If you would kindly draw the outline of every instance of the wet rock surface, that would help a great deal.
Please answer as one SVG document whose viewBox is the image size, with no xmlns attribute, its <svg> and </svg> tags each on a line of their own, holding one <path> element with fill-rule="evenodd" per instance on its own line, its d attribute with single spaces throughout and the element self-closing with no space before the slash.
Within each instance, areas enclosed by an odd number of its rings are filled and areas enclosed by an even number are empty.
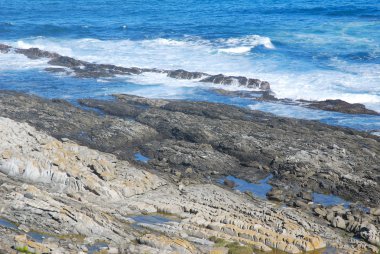
<svg viewBox="0 0 380 254">
<path fill-rule="evenodd" d="M 42 50 L 38 48 L 30 48 L 26 49 L 14 48 L 4 44 L 0 44 L 0 53 L 8 53 L 12 51 L 15 53 L 22 54 L 31 59 L 38 59 L 45 58 L 49 59 L 48 64 L 54 66 L 44 70 L 53 73 L 64 73 L 68 75 L 74 75 L 79 78 L 105 78 L 114 77 L 118 75 L 138 75 L 146 73 L 160 73 L 164 74 L 168 77 L 176 79 L 193 80 L 205 83 L 210 83 L 224 85 L 235 85 L 255 89 L 255 91 L 229 91 L 221 89 L 215 89 L 214 91 L 220 94 L 227 95 L 231 95 L 249 98 L 262 101 L 268 101 L 301 106 L 316 109 L 352 114 L 360 114 L 379 115 L 379 112 L 368 109 L 362 104 L 356 103 L 352 104 L 341 100 L 309 101 L 303 100 L 294 101 L 289 99 L 278 99 L 271 91 L 271 87 L 269 82 L 256 79 L 239 76 L 229 76 L 222 74 L 213 75 L 201 72 L 193 72 L 180 69 L 176 70 L 168 70 L 152 68 L 123 67 L 107 64 L 102 64 L 92 63 L 65 56 L 52 52 Z"/>
<path fill-rule="evenodd" d="M 15 52 L 26 56 L 30 59 L 50 58 L 54 58 L 59 57 L 59 55 L 55 53 L 50 52 L 38 49 L 39 48 L 30 48 L 28 49 L 15 49 Z"/>
<path fill-rule="evenodd" d="M 244 196 L 234 193 L 212 184 L 195 184 L 185 185 L 181 188 L 176 184 L 161 178 L 142 169 L 136 168 L 126 161 L 119 160 L 113 155 L 96 151 L 67 140 L 63 142 L 35 129 L 26 123 L 18 123 L 7 118 L 0 118 L 0 136 L 3 141 L 0 146 L 0 188 L 2 195 L 0 200 L 1 216 L 10 221 L 17 221 L 29 229 L 37 230 L 47 236 L 40 243 L 29 238 L 16 229 L 1 227 L 0 246 L 8 253 L 25 250 L 35 253 L 70 253 L 87 252 L 89 246 L 98 242 L 107 243 L 103 253 L 162 253 L 163 249 L 171 253 L 209 253 L 214 247 L 214 243 L 206 239 L 212 236 L 243 244 L 258 250 L 268 251 L 274 248 L 292 253 L 323 248 L 327 244 L 319 234 L 328 235 L 348 248 L 343 239 L 328 228 L 315 223 L 309 216 L 290 209 L 280 210 L 268 204 L 247 200 Z M 160 223 L 139 223 L 139 227 L 134 227 L 130 214 L 154 214 L 158 212 L 176 217 L 176 220 Z M 307 224 L 299 223 L 308 220 Z"/>
<path fill-rule="evenodd" d="M 337 127 L 328 126 L 315 121 L 307 121 L 276 117 L 270 114 L 219 104 L 200 102 L 153 100 L 127 95 L 117 95 L 114 101 L 84 100 L 79 101 L 85 106 L 103 109 L 110 115 L 102 116 L 79 109 L 63 101 L 47 100 L 32 96 L 11 92 L 2 92 L 0 96 L 0 104 L 2 108 L 0 115 L 27 122 L 58 138 L 65 137 L 105 152 L 111 152 L 123 158 L 133 159 L 133 153 L 125 152 L 128 148 L 137 150 L 151 158 L 149 164 L 160 170 L 174 169 L 178 170 L 192 168 L 194 172 L 208 176 L 214 171 L 220 174 L 231 175 L 253 181 L 258 174 L 272 173 L 274 184 L 279 178 L 278 186 L 282 188 L 291 183 L 294 191 L 301 190 L 306 186 L 311 190 L 321 193 L 332 193 L 354 201 L 361 201 L 369 205 L 378 205 L 380 198 L 378 182 L 379 177 L 380 153 L 379 138 L 366 133 Z"/>
<path fill-rule="evenodd" d="M 306 101 L 308 103 L 307 107 L 314 108 L 329 111 L 333 111 L 351 114 L 362 114 L 379 115 L 379 113 L 373 110 L 370 110 L 366 108 L 363 104 L 357 103 L 352 104 L 341 100 L 327 100 L 323 101 L 315 101 L 310 102 Z"/>
<path fill-rule="evenodd" d="M 45 51 L 37 48 L 22 49 L 18 48 L 13 48 L 7 45 L 0 44 L 0 53 L 9 53 L 12 49 L 14 53 L 22 54 L 31 59 L 36 59 L 45 58 L 50 59 L 47 64 L 54 66 L 67 67 L 66 74 L 73 74 L 77 77 L 82 78 L 101 78 L 114 77 L 117 75 L 137 75 L 145 73 L 160 73 L 165 74 L 169 77 L 177 79 L 196 80 L 206 83 L 229 85 L 236 85 L 263 90 L 270 90 L 270 85 L 268 82 L 244 77 L 227 76 L 222 74 L 214 75 L 198 72 L 191 72 L 184 70 L 167 70 L 151 68 L 144 68 L 132 67 L 128 68 L 107 64 L 102 64 L 92 63 L 65 56 L 52 52 Z M 57 68 L 45 68 L 46 71 L 57 73 Z"/>
<path fill-rule="evenodd" d="M 27 95 L 15 92 L 5 91 L 0 93 L 1 108 L 2 114 L 0 115 L 27 122 L 35 126 L 40 129 L 47 130 L 49 133 L 57 138 L 69 138 L 85 145 L 104 151 L 125 154 L 124 147 L 128 146 L 131 147 L 135 144 L 140 144 L 143 139 L 150 140 L 159 134 L 152 128 L 129 119 L 122 119 L 110 116 L 101 116 L 97 115 L 93 112 L 85 111 L 73 106 L 69 103 L 63 100 L 47 100 L 31 95 Z"/>
<path fill-rule="evenodd" d="M 1 44 L 0 45 L 0 53 L 8 53 L 10 51 L 11 47 L 7 45 Z"/>
<path fill-rule="evenodd" d="M 253 100 L 269 102 L 276 103 L 280 103 L 290 105 L 295 105 L 313 109 L 317 109 L 327 111 L 331 111 L 343 113 L 348 114 L 358 114 L 379 115 L 380 113 L 373 110 L 367 109 L 365 105 L 359 103 L 355 103 L 351 104 L 342 100 L 334 100 L 316 101 L 300 100 L 282 99 L 278 99 L 274 93 L 269 90 L 267 91 L 260 91 L 256 92 L 248 91 L 229 91 L 221 89 L 214 89 L 213 91 L 218 94 L 229 96 L 235 96 L 243 98 L 248 98 Z"/>
<path fill-rule="evenodd" d="M 116 95 L 114 100 L 105 101 L 88 99 L 79 101 L 82 105 L 103 110 L 103 115 L 78 108 L 62 100 L 49 100 L 16 92 L 0 91 L 0 117 L 0 137 L 0 188 L 3 195 L 0 199 L 1 217 L 22 224 L 20 228 L 40 231 L 56 237 L 42 243 L 44 248 L 59 248 L 79 250 L 89 242 L 105 242 L 120 253 L 161 253 L 163 246 L 169 246 L 171 252 L 192 253 L 207 253 L 217 247 L 214 241 L 219 238 L 227 242 L 221 248 L 232 248 L 234 241 L 254 249 L 264 251 L 276 249 L 291 253 L 320 249 L 327 245 L 343 249 L 343 253 L 354 251 L 375 251 L 379 245 L 379 179 L 380 151 L 379 138 L 363 132 L 328 126 L 315 121 L 306 121 L 276 117 L 270 114 L 214 103 L 167 100 L 155 100 L 129 95 Z M 228 180 L 217 185 L 216 180 L 229 174 L 253 182 L 270 174 L 274 177 L 268 181 L 274 188 L 266 194 L 274 203 L 232 190 L 236 185 Z M 313 192 L 335 194 L 370 208 L 362 210 L 354 207 L 329 207 L 313 204 Z M 130 215 L 153 214 L 170 214 L 178 219 L 163 223 L 141 223 L 135 227 Z M 0 247 L 7 249 L 15 247 L 14 238 L 21 232 L 11 231 L 6 237 L 13 239 L 9 245 L 0 237 Z M 150 158 L 145 164 L 135 162 L 134 155 L 137 151 Z M 62 236 L 78 236 L 73 243 L 59 241 Z M 278 207 L 279 202 L 288 207 Z"/>
</svg>

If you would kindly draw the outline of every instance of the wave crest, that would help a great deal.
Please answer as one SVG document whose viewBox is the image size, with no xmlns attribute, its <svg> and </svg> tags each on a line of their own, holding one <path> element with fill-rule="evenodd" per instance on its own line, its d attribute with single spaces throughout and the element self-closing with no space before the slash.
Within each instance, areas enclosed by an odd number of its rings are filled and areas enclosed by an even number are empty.
<svg viewBox="0 0 380 254">
<path fill-rule="evenodd" d="M 250 36 L 246 36 L 238 38 L 234 38 L 222 39 L 218 42 L 223 43 L 229 46 L 233 46 L 234 47 L 238 46 L 243 47 L 251 47 L 253 48 L 259 46 L 263 46 L 268 49 L 275 49 L 275 47 L 269 37 L 265 37 L 257 35 L 248 35 Z"/>
</svg>

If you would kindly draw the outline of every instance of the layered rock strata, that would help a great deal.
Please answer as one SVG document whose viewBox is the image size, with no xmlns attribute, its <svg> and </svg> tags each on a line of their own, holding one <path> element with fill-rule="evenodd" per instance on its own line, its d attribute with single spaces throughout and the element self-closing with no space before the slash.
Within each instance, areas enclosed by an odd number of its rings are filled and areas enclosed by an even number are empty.
<svg viewBox="0 0 380 254">
<path fill-rule="evenodd" d="M 69 246 L 64 244 L 58 246 L 66 249 L 79 250 L 83 244 L 98 241 L 107 242 L 110 247 L 133 253 L 160 253 L 163 246 L 168 246 L 168 253 L 180 250 L 184 253 L 208 253 L 216 246 L 210 237 L 238 243 L 263 251 L 277 249 L 293 253 L 322 248 L 327 245 L 354 251 L 377 250 L 379 221 L 375 218 L 379 200 L 378 171 L 380 149 L 378 137 L 361 132 L 329 126 L 316 122 L 276 117 L 270 114 L 225 105 L 202 102 L 155 100 L 126 95 L 116 95 L 114 101 L 80 100 L 83 105 L 103 110 L 103 114 L 83 110 L 61 100 L 47 100 L 31 95 L 2 91 L 0 97 L 0 118 L 0 148 L 1 216 L 57 238 L 76 234 L 78 241 Z M 351 218 L 347 212 L 335 211 L 332 216 L 309 209 L 279 207 L 275 204 L 230 191 L 212 182 L 226 175 L 233 175 L 251 181 L 271 173 L 275 176 L 270 182 L 283 192 L 298 193 L 302 191 L 334 193 L 372 208 L 359 227 L 348 226 Z M 137 223 L 130 219 L 133 214 L 170 214 L 176 218 L 173 222 L 155 224 Z M 149 163 L 143 164 L 133 160 L 133 155 L 138 151 L 149 157 Z M 341 234 L 337 229 L 346 231 L 360 237 L 362 241 Z M 311 202 L 307 194 L 301 194 L 304 201 Z"/>
<path fill-rule="evenodd" d="M 287 209 L 278 209 L 271 206 L 247 201 L 244 197 L 210 184 L 200 184 L 179 187 L 143 170 L 135 168 L 127 162 L 118 160 L 112 155 L 99 152 L 76 144 L 68 140 L 61 142 L 43 133 L 24 123 L 18 123 L 6 118 L 0 118 L 0 134 L 2 141 L 0 148 L 0 173 L 2 197 L 0 201 L 2 216 L 11 221 L 16 221 L 33 229 L 45 232 L 48 238 L 68 238 L 87 241 L 103 241 L 122 249 L 139 249 L 132 240 L 136 240 L 140 245 L 159 250 L 170 246 L 169 251 L 185 253 L 206 253 L 213 248 L 213 243 L 204 239 L 214 236 L 250 245 L 259 250 L 268 251 L 274 248 L 293 253 L 323 248 L 327 244 L 317 233 L 324 231 L 329 232 L 295 211 Z M 132 221 L 128 217 L 132 214 L 158 213 L 170 214 L 180 219 L 166 224 L 140 224 L 144 229 L 153 232 L 148 234 L 142 234 L 131 226 Z M 14 241 L 20 246 L 38 246 L 29 242 L 28 237 L 15 235 Z M 40 246 L 44 253 L 53 252 L 54 246 L 48 242 Z M 70 254 L 69 245 L 60 246 Z M 309 221 L 306 225 L 303 221 Z"/>
</svg>

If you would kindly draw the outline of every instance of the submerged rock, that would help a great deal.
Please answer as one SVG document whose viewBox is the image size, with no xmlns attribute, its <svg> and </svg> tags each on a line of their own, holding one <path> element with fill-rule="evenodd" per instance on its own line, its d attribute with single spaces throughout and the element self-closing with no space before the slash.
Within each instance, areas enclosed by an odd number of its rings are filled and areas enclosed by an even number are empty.
<svg viewBox="0 0 380 254">
<path fill-rule="evenodd" d="M 209 76 L 208 74 L 199 72 L 191 72 L 180 69 L 179 70 L 169 71 L 167 72 L 167 76 L 172 78 L 181 79 L 189 79 L 187 80 L 195 79 L 199 79 L 205 76 Z"/>
<path fill-rule="evenodd" d="M 223 184 L 228 187 L 230 188 L 234 188 L 236 185 L 234 181 L 228 179 L 224 179 Z"/>
<path fill-rule="evenodd" d="M 375 115 L 379 115 L 379 113 L 373 110 L 368 109 L 362 104 L 356 103 L 352 104 L 344 101 L 342 100 L 327 100 L 323 101 L 314 101 L 310 102 L 304 101 L 302 102 L 307 102 L 307 107 L 319 109 L 329 111 L 333 111 L 350 114 L 364 114 Z"/>
<path fill-rule="evenodd" d="M 8 53 L 12 47 L 8 46 L 9 45 L 1 44 L 0 42 L 0 53 Z"/>
<path fill-rule="evenodd" d="M 273 189 L 268 192 L 267 195 L 268 199 L 271 200 L 280 202 L 285 200 L 285 197 L 282 190 L 273 188 Z"/>
<path fill-rule="evenodd" d="M 27 49 L 15 49 L 15 52 L 26 56 L 31 59 L 50 58 L 60 57 L 59 56 L 59 54 L 54 53 L 38 49 L 39 48 L 31 48 Z"/>
<path fill-rule="evenodd" d="M 209 76 L 199 81 L 202 82 L 208 82 L 216 84 L 230 85 L 234 85 L 244 86 L 250 88 L 254 88 L 264 90 L 270 90 L 270 85 L 268 82 L 259 80 L 257 79 L 251 79 L 244 77 L 238 76 L 226 76 L 222 74 L 217 74 L 219 75 Z"/>
<path fill-rule="evenodd" d="M 230 85 L 236 83 L 241 86 L 264 90 L 270 90 L 270 84 L 265 81 L 243 77 L 224 76 L 223 74 L 213 76 L 209 74 L 200 72 L 192 72 L 184 70 L 167 70 L 152 68 L 124 67 L 107 64 L 100 64 L 83 61 L 70 57 L 61 55 L 53 52 L 50 52 L 35 48 L 24 49 L 14 48 L 14 52 L 24 55 L 31 59 L 49 58 L 48 64 L 55 66 L 62 66 L 70 69 L 72 74 L 80 78 L 95 78 L 114 77 L 117 75 L 138 75 L 144 73 L 160 73 L 165 74 L 169 77 L 177 79 L 187 79 L 185 80 L 199 79 L 204 78 L 199 82 Z M 0 44 L 0 53 L 7 53 L 13 48 L 7 45 Z M 46 71 L 53 71 L 49 67 Z"/>
</svg>

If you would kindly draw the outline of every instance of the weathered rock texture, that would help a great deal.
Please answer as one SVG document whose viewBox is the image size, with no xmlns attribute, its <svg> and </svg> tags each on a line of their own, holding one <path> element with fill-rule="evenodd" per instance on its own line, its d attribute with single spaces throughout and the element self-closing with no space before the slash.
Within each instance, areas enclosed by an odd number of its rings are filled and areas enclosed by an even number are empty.
<svg viewBox="0 0 380 254">
<path fill-rule="evenodd" d="M 327 100 L 323 101 L 303 101 L 301 102 L 306 102 L 307 107 L 324 110 L 327 111 L 335 111 L 350 114 L 362 114 L 379 115 L 379 113 L 373 110 L 367 109 L 364 104 L 357 103 L 353 103 L 353 104 L 346 102 L 342 100 Z"/>
<path fill-rule="evenodd" d="M 306 121 L 276 117 L 272 115 L 221 104 L 216 104 L 203 102 L 169 101 L 165 103 L 161 100 L 159 105 L 154 106 L 152 102 L 148 105 L 136 97 L 124 95 L 118 95 L 116 101 L 108 101 L 104 106 L 101 102 L 94 100 L 81 100 L 84 105 L 104 109 L 110 114 L 123 117 L 133 117 L 139 122 L 155 129 L 165 140 L 160 140 L 143 144 L 140 148 L 152 158 L 151 163 L 162 168 L 167 167 L 185 168 L 190 167 L 200 172 L 208 171 L 212 168 L 218 171 L 237 175 L 246 179 L 260 171 L 271 172 L 275 174 L 275 178 L 292 185 L 295 190 L 307 187 L 316 191 L 331 192 L 356 201 L 364 200 L 366 204 L 378 205 L 380 201 L 379 183 L 380 146 L 378 138 L 365 133 L 342 128 L 328 126 L 315 121 Z M 132 106 L 137 104 L 149 106 L 138 112 L 134 110 L 123 110 L 122 105 Z M 214 162 L 219 162 L 219 167 L 212 166 Z M 118 105 L 112 108 L 112 104 Z"/>
<path fill-rule="evenodd" d="M 0 95 L 0 115 L 8 118 L 0 118 L 0 190 L 2 194 L 0 204 L 2 217 L 54 235 L 79 235 L 87 241 L 102 240 L 124 251 L 135 253 L 147 252 L 160 253 L 165 245 L 168 252 L 203 253 L 211 250 L 215 244 L 206 239 L 212 236 L 238 242 L 262 250 L 280 249 L 289 253 L 297 253 L 320 248 L 333 243 L 347 253 L 351 250 L 377 250 L 379 235 L 378 211 L 374 208 L 379 206 L 379 180 L 380 150 L 379 139 L 366 133 L 324 125 L 318 122 L 289 119 L 226 105 L 201 102 L 154 100 L 128 95 L 117 95 L 114 101 L 80 100 L 83 105 L 100 109 L 107 113 L 100 115 L 77 108 L 62 100 L 47 100 L 19 93 L 2 91 Z M 309 191 L 298 196 L 304 201 L 296 202 L 299 208 L 281 208 L 269 202 L 232 192 L 212 183 L 212 177 L 217 178 L 229 174 L 248 180 L 254 180 L 270 173 L 274 174 L 272 183 L 285 194 Z M 311 191 L 333 193 L 373 208 L 369 217 L 363 216 L 360 226 L 349 226 L 350 218 L 347 212 L 334 211 L 333 215 L 307 211 Z M 172 222 L 163 224 L 132 223 L 130 214 L 169 213 L 178 219 Z M 139 151 L 150 158 L 148 165 L 136 162 L 132 166 L 133 154 Z M 347 238 L 336 232 L 336 228 L 355 234 L 367 242 Z"/>
<path fill-rule="evenodd" d="M 118 160 L 113 155 L 101 153 L 76 144 L 70 141 L 61 142 L 43 133 L 24 123 L 18 123 L 6 118 L 0 118 L 0 136 L 2 140 L 0 147 L 1 216 L 29 227 L 50 234 L 52 239 L 67 236 L 74 241 L 75 234 L 78 242 L 81 237 L 89 241 L 102 240 L 120 248 L 137 249 L 141 248 L 164 249 L 186 253 L 207 253 L 213 246 L 212 242 L 204 240 L 211 236 L 221 237 L 225 239 L 251 245 L 257 249 L 267 251 L 275 248 L 291 253 L 323 248 L 326 243 L 318 234 L 327 234 L 342 240 L 329 229 L 318 225 L 304 215 L 291 209 L 278 209 L 269 204 L 263 205 L 211 184 L 199 184 L 179 187 L 152 174 L 134 167 L 127 162 Z M 139 230 L 130 226 L 129 214 L 154 213 L 169 213 L 180 219 L 166 224 L 139 224 L 143 232 L 150 231 L 153 233 L 140 235 Z M 19 236 L 14 239 L 21 246 L 34 246 L 24 237 Z M 54 247 L 48 243 L 40 246 L 48 253 L 52 252 Z M 141 246 L 136 246 L 131 240 L 137 240 Z M 60 246 L 65 249 L 70 246 Z"/>
</svg>

